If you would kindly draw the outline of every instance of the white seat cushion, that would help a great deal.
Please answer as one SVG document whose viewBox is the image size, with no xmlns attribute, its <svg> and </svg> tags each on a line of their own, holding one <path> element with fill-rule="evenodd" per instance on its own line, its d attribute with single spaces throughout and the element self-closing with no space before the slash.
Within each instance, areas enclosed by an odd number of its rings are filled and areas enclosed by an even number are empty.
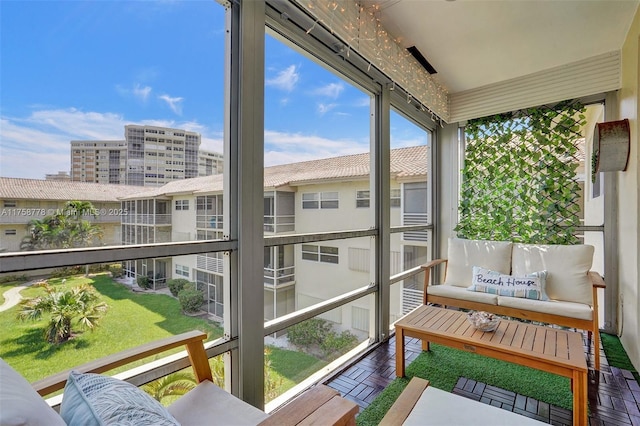
<svg viewBox="0 0 640 426">
<path fill-rule="evenodd" d="M 407 426 L 416 426 L 439 425 L 447 426 L 452 425 L 460 426 L 467 425 L 497 426 L 506 425 L 539 425 L 544 424 L 536 420 L 499 408 L 454 394 L 430 386 L 427 387 L 403 424 Z"/>
<path fill-rule="evenodd" d="M 427 287 L 427 294 L 436 296 L 449 297 L 462 300 L 483 303 L 493 305 L 497 305 L 498 301 L 498 296 L 494 294 L 468 291 L 467 288 L 450 285 L 431 285 Z"/>
<path fill-rule="evenodd" d="M 537 271 L 546 270 L 547 274 L 545 291 L 549 299 L 587 304 L 592 306 L 592 284 L 587 274 L 591 268 L 594 251 L 594 247 L 590 245 L 546 245 L 518 244 L 513 245 L 512 266 L 512 275 L 523 276 Z"/>
<path fill-rule="evenodd" d="M 182 426 L 210 424 L 231 425 L 256 425 L 268 417 L 266 413 L 239 399 L 209 381 L 204 381 L 168 407 L 168 411 L 175 417 Z"/>
<path fill-rule="evenodd" d="M 593 316 L 593 310 L 591 306 L 587 304 L 555 300 L 544 301 L 509 297 L 498 296 L 498 305 L 511 308 L 531 311 L 549 314 L 561 315 L 565 317 L 591 321 Z"/>
<path fill-rule="evenodd" d="M 478 266 L 505 274 L 509 274 L 511 270 L 511 258 L 512 242 L 487 241 L 483 240 L 469 240 L 454 238 L 449 238 L 448 243 L 448 259 L 447 270 L 444 284 L 462 287 L 467 287 L 471 285 L 472 279 L 472 267 Z"/>
</svg>

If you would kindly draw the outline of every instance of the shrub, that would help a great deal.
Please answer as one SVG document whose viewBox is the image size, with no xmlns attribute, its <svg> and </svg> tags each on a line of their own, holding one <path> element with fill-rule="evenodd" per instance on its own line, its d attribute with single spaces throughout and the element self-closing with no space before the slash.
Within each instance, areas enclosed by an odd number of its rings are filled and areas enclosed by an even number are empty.
<svg viewBox="0 0 640 426">
<path fill-rule="evenodd" d="M 325 338 L 320 345 L 326 357 L 332 358 L 337 355 L 338 356 L 351 349 L 357 344 L 357 337 L 349 331 L 344 331 L 340 333 L 336 333 L 332 331 Z"/>
<path fill-rule="evenodd" d="M 151 287 L 151 283 L 149 277 L 145 276 L 138 276 L 136 280 L 138 286 L 144 289 L 148 289 Z"/>
<path fill-rule="evenodd" d="M 202 292 L 198 290 L 194 286 L 188 285 L 194 283 L 188 283 L 178 294 L 178 299 L 181 306 L 184 312 L 195 312 L 199 311 L 201 307 L 204 302 L 204 296 Z"/>
<path fill-rule="evenodd" d="M 8 283 L 13 282 L 23 282 L 28 280 L 28 279 L 27 275 L 23 274 L 24 275 L 8 275 L 1 277 L 0 278 L 0 284 Z"/>
<path fill-rule="evenodd" d="M 124 276 L 124 271 L 121 264 L 112 264 L 108 266 L 108 269 L 111 274 L 112 278 L 120 278 Z"/>
<path fill-rule="evenodd" d="M 189 283 L 191 282 L 186 279 L 182 278 L 177 278 L 175 279 L 171 279 L 167 281 L 167 284 L 170 290 L 171 294 L 175 297 L 177 297 L 181 290 L 183 290 L 184 286 Z"/>
<path fill-rule="evenodd" d="M 85 273 L 84 272 L 84 267 L 80 266 L 76 266 L 72 267 L 66 267 L 55 269 L 50 275 L 51 278 L 62 278 Z"/>
<path fill-rule="evenodd" d="M 333 328 L 327 320 L 316 318 L 312 318 L 290 327 L 288 328 L 287 334 L 289 342 L 302 348 L 314 345 L 320 345 Z"/>
</svg>

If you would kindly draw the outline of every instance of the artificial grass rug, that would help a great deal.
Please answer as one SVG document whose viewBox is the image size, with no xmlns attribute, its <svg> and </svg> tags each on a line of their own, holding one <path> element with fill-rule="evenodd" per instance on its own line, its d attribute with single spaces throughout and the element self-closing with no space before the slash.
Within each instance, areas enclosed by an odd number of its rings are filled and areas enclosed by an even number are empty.
<svg viewBox="0 0 640 426">
<path fill-rule="evenodd" d="M 615 367 L 630 371 L 640 384 L 640 376 L 631 362 L 622 344 L 617 336 L 601 332 L 600 335 L 603 349 L 609 365 Z"/>
<path fill-rule="evenodd" d="M 421 353 L 406 369 L 406 378 L 397 378 L 366 408 L 357 416 L 356 421 L 359 426 L 377 425 L 408 383 L 411 377 L 416 376 L 429 380 L 432 386 L 446 391 L 451 392 L 461 376 L 518 393 L 551 404 L 571 410 L 573 398 L 568 378 L 484 356 L 430 343 L 430 351 Z"/>
</svg>

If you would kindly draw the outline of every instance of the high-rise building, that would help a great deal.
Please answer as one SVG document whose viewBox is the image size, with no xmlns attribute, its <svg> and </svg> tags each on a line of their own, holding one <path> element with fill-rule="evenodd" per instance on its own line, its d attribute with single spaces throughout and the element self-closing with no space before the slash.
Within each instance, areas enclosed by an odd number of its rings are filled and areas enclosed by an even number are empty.
<svg viewBox="0 0 640 426">
<path fill-rule="evenodd" d="M 71 141 L 71 180 L 79 182 L 90 182 L 108 184 L 126 184 L 126 141 L 122 140 L 83 140 L 81 141 Z"/>
<path fill-rule="evenodd" d="M 201 136 L 195 132 L 156 126 L 140 125 L 125 125 L 125 140 L 79 141 L 71 141 L 71 180 L 75 181 L 111 184 L 123 184 L 141 186 L 162 186 L 170 181 L 222 173 L 223 168 L 223 156 L 219 153 L 200 150 Z"/>
<path fill-rule="evenodd" d="M 218 174 L 222 174 L 224 169 L 223 167 L 224 161 L 223 155 L 217 152 L 202 150 L 200 150 L 198 154 L 198 176 L 205 176 Z"/>
</svg>

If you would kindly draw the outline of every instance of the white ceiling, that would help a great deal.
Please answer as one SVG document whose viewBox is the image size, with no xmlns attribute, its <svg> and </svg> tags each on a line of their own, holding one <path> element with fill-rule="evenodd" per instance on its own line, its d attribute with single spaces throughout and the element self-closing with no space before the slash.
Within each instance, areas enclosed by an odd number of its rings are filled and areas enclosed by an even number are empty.
<svg viewBox="0 0 640 426">
<path fill-rule="evenodd" d="M 403 47 L 415 45 L 437 71 L 436 79 L 452 93 L 458 92 L 518 77 L 620 49 L 631 25 L 639 0 L 458 0 L 365 0 L 366 6 L 379 5 L 378 17 L 389 32 L 399 39 Z"/>
</svg>

